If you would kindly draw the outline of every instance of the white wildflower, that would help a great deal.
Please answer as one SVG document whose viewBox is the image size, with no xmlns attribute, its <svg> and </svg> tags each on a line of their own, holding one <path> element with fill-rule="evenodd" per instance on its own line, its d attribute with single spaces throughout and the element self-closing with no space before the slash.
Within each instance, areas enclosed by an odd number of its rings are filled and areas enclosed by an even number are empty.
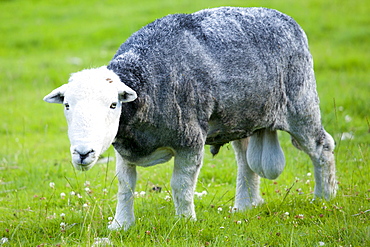
<svg viewBox="0 0 370 247">
<path fill-rule="evenodd" d="M 90 181 L 85 181 L 84 185 L 85 187 L 89 187 L 90 185 Z"/>
<path fill-rule="evenodd" d="M 62 218 L 66 217 L 65 216 L 65 213 L 61 213 L 60 216 Z"/>
<path fill-rule="evenodd" d="M 95 241 L 92 246 L 92 247 L 99 246 L 113 246 L 113 243 L 108 239 L 110 238 L 96 238 L 94 239 Z"/>
<path fill-rule="evenodd" d="M 223 210 L 221 206 L 216 209 L 220 212 Z"/>
<path fill-rule="evenodd" d="M 52 213 L 54 214 L 47 216 L 47 219 L 55 219 L 56 217 L 56 213 Z"/>
<path fill-rule="evenodd" d="M 348 115 L 346 115 L 345 118 L 345 120 L 347 123 L 352 121 L 352 118 Z"/>
<path fill-rule="evenodd" d="M 207 195 L 207 191 L 204 191 L 200 192 L 194 192 L 194 195 L 198 197 L 200 199 L 205 195 Z"/>
<path fill-rule="evenodd" d="M 311 173 L 307 173 L 307 176 L 311 176 L 312 174 Z"/>
<path fill-rule="evenodd" d="M 171 201 L 171 196 L 167 195 L 166 195 L 164 199 L 167 201 Z"/>
<path fill-rule="evenodd" d="M 147 194 L 146 193 L 145 191 L 137 192 L 135 191 L 134 193 L 134 197 L 143 197 Z"/>
<path fill-rule="evenodd" d="M 76 195 L 77 194 L 73 191 L 71 191 L 70 194 L 72 196 Z"/>
<path fill-rule="evenodd" d="M 350 140 L 354 139 L 354 135 L 352 133 L 344 132 L 343 134 L 342 132 L 341 139 L 342 140 Z"/>
<path fill-rule="evenodd" d="M 54 182 L 50 182 L 49 185 L 53 190 L 55 187 L 55 183 Z"/>
<path fill-rule="evenodd" d="M 0 245 L 1 245 L 5 244 L 9 242 L 9 239 L 6 237 L 4 237 L 0 239 Z"/>
<path fill-rule="evenodd" d="M 321 241 L 317 244 L 319 244 L 319 246 L 324 246 L 325 244 L 325 243 Z"/>
<path fill-rule="evenodd" d="M 61 199 L 65 199 L 66 194 L 62 192 L 61 194 L 60 192 L 60 195 Z"/>
<path fill-rule="evenodd" d="M 297 217 L 297 218 L 302 219 L 304 218 L 304 215 L 303 214 L 299 214 Z"/>
</svg>

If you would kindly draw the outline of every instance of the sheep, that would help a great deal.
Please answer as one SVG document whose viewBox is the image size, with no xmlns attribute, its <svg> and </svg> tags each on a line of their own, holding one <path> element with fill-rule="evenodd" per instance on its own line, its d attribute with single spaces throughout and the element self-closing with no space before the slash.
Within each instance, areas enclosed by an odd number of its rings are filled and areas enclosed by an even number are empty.
<svg viewBox="0 0 370 247">
<path fill-rule="evenodd" d="M 305 33 L 292 18 L 275 10 L 262 8 L 221 7 L 203 10 L 190 14 L 180 14 L 168 15 L 149 24 L 132 35 L 121 45 L 108 66 L 85 70 L 72 74 L 68 83 L 54 90 L 43 99 L 47 102 L 64 104 L 71 149 L 72 162 L 77 169 L 88 170 L 96 163 L 100 155 L 113 143 L 116 156 L 116 171 L 119 184 L 116 213 L 110 229 L 128 229 L 135 221 L 133 206 L 137 166 L 146 167 L 166 162 L 174 156 L 174 167 L 171 182 L 173 199 L 177 215 L 196 219 L 193 197 L 199 171 L 202 166 L 204 146 L 209 144 L 212 155 L 216 155 L 224 144 L 231 142 L 234 150 L 238 167 L 234 209 L 245 210 L 264 202 L 259 190 L 260 177 L 276 180 L 285 167 L 285 158 L 278 139 L 277 131 L 289 132 L 293 145 L 308 154 L 312 161 L 315 173 L 315 197 L 329 199 L 335 196 L 337 187 L 335 177 L 334 140 L 322 127 L 312 59 Z"/>
</svg>

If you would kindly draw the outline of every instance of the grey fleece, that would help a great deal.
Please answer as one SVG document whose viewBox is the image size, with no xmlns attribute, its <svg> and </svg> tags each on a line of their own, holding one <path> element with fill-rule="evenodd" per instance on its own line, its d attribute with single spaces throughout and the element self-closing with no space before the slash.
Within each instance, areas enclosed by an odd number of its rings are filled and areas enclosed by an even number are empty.
<svg viewBox="0 0 370 247">
<path fill-rule="evenodd" d="M 123 82 L 137 92 L 138 98 L 134 101 L 123 105 L 119 129 L 116 140 L 113 144 L 123 157 L 133 161 L 152 152 L 159 147 L 170 147 L 174 149 L 197 148 L 205 144 L 212 145 L 212 153 L 216 154 L 220 146 L 231 141 L 251 136 L 258 129 L 281 130 L 289 132 L 302 147 L 309 136 L 319 142 L 324 136 L 324 131 L 321 124 L 312 60 L 305 33 L 292 18 L 275 10 L 263 8 L 244 8 L 223 7 L 203 10 L 192 14 L 182 14 L 168 15 L 149 24 L 135 33 L 122 44 L 107 68 L 117 73 Z"/>
</svg>

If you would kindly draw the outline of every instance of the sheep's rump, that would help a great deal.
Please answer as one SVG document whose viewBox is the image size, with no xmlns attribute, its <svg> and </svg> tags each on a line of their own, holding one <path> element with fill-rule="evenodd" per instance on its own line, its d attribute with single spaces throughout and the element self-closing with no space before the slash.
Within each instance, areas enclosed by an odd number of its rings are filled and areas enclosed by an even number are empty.
<svg viewBox="0 0 370 247">
<path fill-rule="evenodd" d="M 224 7 L 204 10 L 191 14 L 180 14 L 170 15 L 155 21 L 142 28 L 123 43 L 110 63 L 108 67 L 118 74 L 123 82 L 137 92 L 139 99 L 124 106 L 118 136 L 126 148 L 134 150 L 134 140 L 137 144 L 136 150 L 154 149 L 163 146 L 191 146 L 204 144 L 202 137 L 206 136 L 205 143 L 218 146 L 233 140 L 247 137 L 260 128 L 279 129 L 289 131 L 290 117 L 298 112 L 310 112 L 316 114 L 317 98 L 311 56 L 308 48 L 306 35 L 293 19 L 275 10 L 260 8 L 241 8 Z"/>
</svg>

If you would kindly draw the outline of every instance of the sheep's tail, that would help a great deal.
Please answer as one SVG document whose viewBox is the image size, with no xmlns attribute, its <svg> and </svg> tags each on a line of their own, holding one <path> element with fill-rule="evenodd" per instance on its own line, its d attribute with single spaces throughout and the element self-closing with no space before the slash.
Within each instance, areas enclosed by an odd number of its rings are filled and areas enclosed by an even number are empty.
<svg viewBox="0 0 370 247">
<path fill-rule="evenodd" d="M 277 131 L 271 131 L 267 129 L 262 129 L 254 133 L 250 138 L 247 151 L 247 161 L 251 169 L 260 176 L 265 178 L 272 179 L 276 179 L 280 175 L 283 170 L 285 166 L 285 159 L 284 154 L 280 146 L 279 141 L 277 135 Z"/>
</svg>

